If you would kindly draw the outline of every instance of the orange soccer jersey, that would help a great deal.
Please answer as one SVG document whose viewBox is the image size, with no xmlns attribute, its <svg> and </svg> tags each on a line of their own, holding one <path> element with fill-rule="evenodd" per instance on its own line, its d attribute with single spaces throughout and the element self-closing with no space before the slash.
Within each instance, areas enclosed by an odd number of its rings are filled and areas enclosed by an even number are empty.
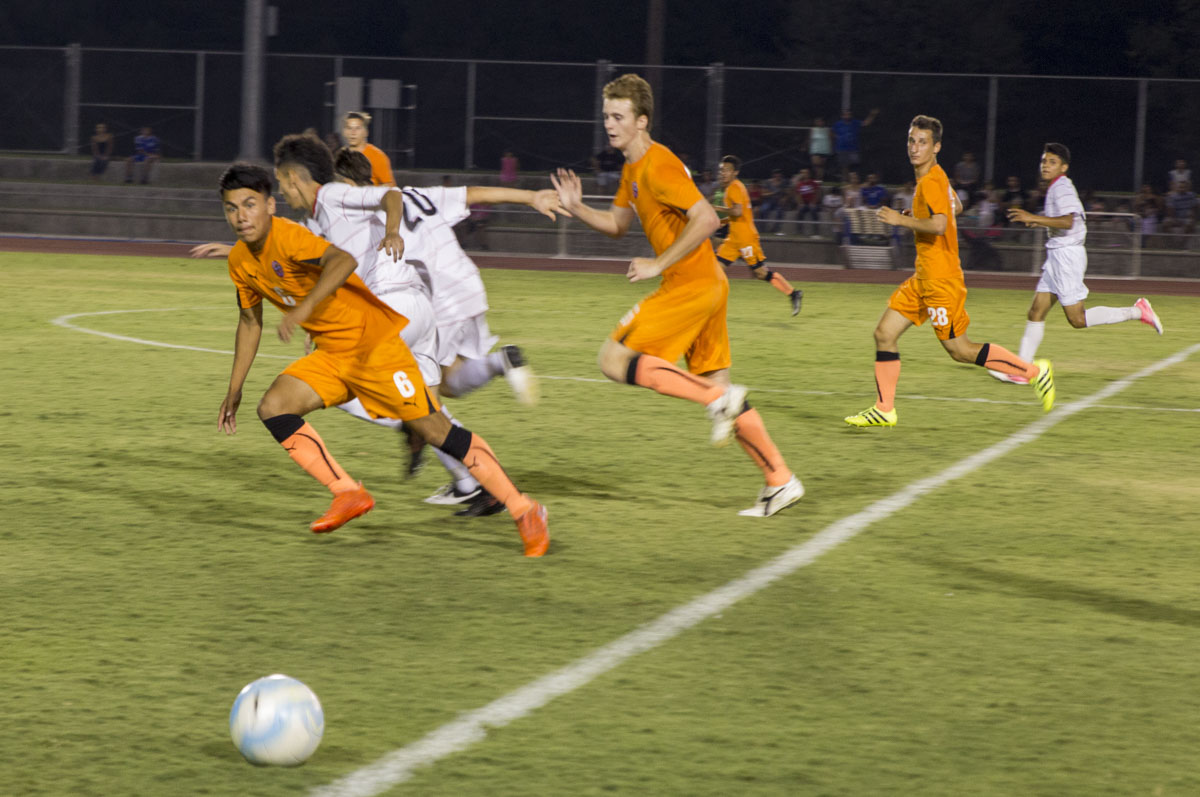
<svg viewBox="0 0 1200 797">
<path fill-rule="evenodd" d="M 944 235 L 914 232 L 916 247 L 916 264 L 915 275 L 917 279 L 963 279 L 958 250 L 957 229 L 954 208 L 954 194 L 944 170 L 935 163 L 927 174 L 917 182 L 912 203 L 912 216 L 917 219 L 926 219 L 938 214 L 945 215 L 947 222 Z"/>
<path fill-rule="evenodd" d="M 389 157 L 381 149 L 367 142 L 361 151 L 368 159 L 371 164 L 371 177 L 373 185 L 384 185 L 396 183 Z"/>
<path fill-rule="evenodd" d="M 625 208 L 633 207 L 655 253 L 660 254 L 676 240 L 686 225 L 688 209 L 704 198 L 692 180 L 682 162 L 664 145 L 653 142 L 648 150 L 637 162 L 624 164 L 621 182 L 613 201 L 614 206 Z M 697 279 L 724 280 L 724 275 L 717 263 L 710 243 L 706 241 L 678 261 L 663 274 L 662 283 L 664 287 Z"/>
<path fill-rule="evenodd" d="M 759 234 L 754 223 L 750 198 L 747 189 L 740 179 L 734 179 L 725 190 L 725 205 L 731 207 L 735 204 L 741 205 L 742 211 L 741 216 L 728 218 L 729 234 L 726 240 L 739 249 L 748 246 L 759 244 Z"/>
<path fill-rule="evenodd" d="M 317 350 L 291 364 L 283 373 L 296 377 L 313 388 L 327 406 L 339 404 L 357 396 L 371 415 L 407 419 L 422 417 L 437 409 L 436 401 L 428 394 L 413 356 L 399 335 L 409 321 L 374 296 L 358 276 L 352 274 L 342 286 L 317 306 L 302 327 L 312 335 Z M 229 273 L 235 285 L 239 307 L 246 308 L 260 304 L 264 296 L 284 313 L 299 303 L 314 287 L 322 272 L 318 262 L 331 244 L 295 222 L 276 217 L 261 251 L 256 255 L 240 240 L 229 254 Z"/>
<path fill-rule="evenodd" d="M 634 350 L 674 362 L 684 355 L 690 372 L 703 373 L 729 367 L 731 361 L 726 320 L 728 282 L 714 255 L 711 244 L 706 240 L 663 272 L 660 288 L 632 309 L 613 332 L 612 338 Z M 683 164 L 667 147 L 655 142 L 637 162 L 625 164 L 620 185 L 612 203 L 618 207 L 633 207 L 656 254 L 661 253 L 675 242 L 687 223 L 687 210 L 704 199 Z"/>
</svg>

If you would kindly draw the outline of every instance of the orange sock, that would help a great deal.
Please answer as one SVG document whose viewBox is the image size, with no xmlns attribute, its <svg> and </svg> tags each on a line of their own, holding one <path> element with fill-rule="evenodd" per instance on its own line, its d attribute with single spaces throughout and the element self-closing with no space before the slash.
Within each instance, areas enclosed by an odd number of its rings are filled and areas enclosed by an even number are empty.
<svg viewBox="0 0 1200 797">
<path fill-rule="evenodd" d="M 976 360 L 976 364 L 986 368 L 1006 374 L 1023 376 L 1032 381 L 1038 376 L 1038 370 L 1036 366 L 1021 359 L 1016 355 L 998 344 L 984 343 Z"/>
<path fill-rule="evenodd" d="M 877 390 L 877 399 L 876 406 L 880 411 L 889 412 L 894 408 L 895 394 L 901 367 L 899 354 L 894 352 L 876 351 L 875 378 Z"/>
<path fill-rule="evenodd" d="M 356 488 L 358 483 L 349 477 L 327 450 L 323 441 L 314 428 L 305 421 L 301 427 L 280 443 L 296 463 L 333 492 L 337 493 Z"/>
<path fill-rule="evenodd" d="M 471 433 L 471 437 L 467 454 L 462 459 L 472 476 L 493 496 L 506 506 L 512 518 L 517 519 L 533 506 L 533 502 L 516 488 L 502 468 L 495 455 L 485 440 L 477 434 Z"/>
<path fill-rule="evenodd" d="M 793 287 L 781 274 L 775 271 L 769 271 L 767 277 L 767 281 L 777 289 L 783 293 L 789 295 L 793 292 Z"/>
<path fill-rule="evenodd" d="M 682 398 L 706 405 L 723 394 L 725 387 L 705 378 L 685 372 L 664 360 L 651 355 L 639 354 L 631 360 L 627 373 L 627 383 L 645 387 L 664 395 Z"/>
<path fill-rule="evenodd" d="M 735 421 L 736 439 L 751 458 L 763 471 L 768 486 L 780 486 L 788 482 L 792 475 L 776 446 L 771 439 L 757 410 L 752 408 L 737 416 Z"/>
</svg>

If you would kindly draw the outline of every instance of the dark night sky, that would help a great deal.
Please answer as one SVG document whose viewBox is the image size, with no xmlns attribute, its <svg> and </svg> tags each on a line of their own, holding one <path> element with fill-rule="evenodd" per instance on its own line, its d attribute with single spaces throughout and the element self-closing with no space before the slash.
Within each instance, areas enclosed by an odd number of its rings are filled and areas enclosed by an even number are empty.
<svg viewBox="0 0 1200 797">
<path fill-rule="evenodd" d="M 1187 0 L 1149 0 L 1139 3 L 1087 0 L 976 2 L 957 0 L 890 0 L 886 2 L 807 0 L 761 0 L 748 4 L 667 0 L 666 64 L 694 65 L 722 61 L 729 65 L 1167 77 L 1200 77 L 1200 8 Z M 403 56 L 545 60 L 642 62 L 645 54 L 646 3 L 635 0 L 552 3 L 545 0 L 402 2 L 395 0 L 363 0 L 343 5 L 314 0 L 280 0 L 280 34 L 269 42 L 271 51 Z M 244 7 L 242 0 L 53 0 L 53 15 L 42 2 L 0 5 L 0 43 L 59 46 L 75 41 L 93 47 L 146 47 L 240 50 Z"/>
</svg>

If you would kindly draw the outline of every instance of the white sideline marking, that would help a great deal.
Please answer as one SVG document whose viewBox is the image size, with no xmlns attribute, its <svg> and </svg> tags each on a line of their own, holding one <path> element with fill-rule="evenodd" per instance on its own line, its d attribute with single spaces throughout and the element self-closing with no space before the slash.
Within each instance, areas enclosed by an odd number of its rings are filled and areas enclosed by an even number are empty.
<svg viewBox="0 0 1200 797">
<path fill-rule="evenodd" d="M 924 495 L 973 472 L 1026 443 L 1034 441 L 1050 428 L 1138 381 L 1183 360 L 1200 349 L 1198 343 L 1113 383 L 1088 397 L 1060 407 L 999 442 L 956 463 L 937 474 L 915 482 L 855 513 L 832 523 L 811 538 L 736 579 L 669 612 L 581 658 L 439 728 L 416 741 L 332 783 L 309 792 L 314 797 L 371 797 L 409 779 L 417 767 L 428 766 L 485 739 L 488 729 L 501 727 L 524 717 L 558 697 L 579 688 L 636 655 L 659 646 L 688 629 L 816 560 L 824 553 L 849 540 L 873 524 L 902 510 Z"/>
<path fill-rule="evenodd" d="M 83 327 L 70 322 L 74 319 L 83 317 L 137 313 L 226 310 L 228 307 L 195 307 L 191 308 L 160 308 L 85 312 L 65 315 L 52 319 L 51 323 L 75 331 L 143 345 L 234 356 L 232 351 L 168 343 L 115 334 Z M 978 397 L 946 397 L 911 394 L 901 394 L 897 397 L 903 400 L 917 400 L 1005 405 L 1034 405 L 1035 401 L 1000 400 Z M 832 391 L 757 388 L 751 387 L 751 392 L 822 396 L 839 396 L 860 397 L 864 394 Z M 1200 412 L 1200 408 L 1180 408 L 1115 405 L 1097 405 L 1097 408 L 1108 409 L 1159 412 Z M 612 380 L 571 376 L 559 376 L 538 374 L 541 379 L 587 383 L 611 384 Z M 258 353 L 257 357 L 286 360 L 295 360 L 294 356 Z"/>
</svg>

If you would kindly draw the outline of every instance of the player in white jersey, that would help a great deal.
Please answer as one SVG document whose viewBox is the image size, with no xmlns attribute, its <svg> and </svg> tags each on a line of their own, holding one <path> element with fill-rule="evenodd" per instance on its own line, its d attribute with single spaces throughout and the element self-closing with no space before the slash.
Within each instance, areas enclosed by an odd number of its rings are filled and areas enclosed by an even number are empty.
<svg viewBox="0 0 1200 797">
<path fill-rule="evenodd" d="M 1048 184 L 1043 215 L 1034 214 L 1019 208 L 1008 209 L 1008 218 L 1031 227 L 1040 225 L 1048 228 L 1047 255 L 1028 315 L 1018 354 L 1025 361 L 1033 358 L 1044 336 L 1045 318 L 1056 301 L 1060 303 L 1071 327 L 1082 328 L 1137 320 L 1151 326 L 1161 335 L 1164 327 L 1148 300 L 1140 298 L 1130 307 L 1084 307 L 1089 291 L 1083 279 L 1087 268 L 1085 211 L 1075 188 L 1067 174 L 1070 164 L 1070 151 L 1060 143 L 1046 143 L 1039 167 L 1042 180 Z M 998 380 L 1024 384 L 1023 377 L 1006 375 L 996 371 L 988 371 Z"/>
<path fill-rule="evenodd" d="M 512 345 L 490 352 L 499 339 L 490 332 L 486 317 L 488 306 L 485 288 L 476 265 L 463 250 L 452 227 L 469 216 L 471 204 L 524 203 L 554 220 L 556 212 L 566 214 L 560 207 L 557 193 L 549 189 L 537 192 L 497 187 L 407 187 L 391 190 L 391 196 L 402 196 L 402 204 L 380 205 L 385 212 L 387 229 L 397 229 L 406 260 L 414 266 L 431 293 L 438 332 L 438 361 L 443 368 L 440 395 L 450 398 L 462 397 L 501 374 L 510 382 L 519 400 L 531 404 L 536 401 L 536 384 L 520 350 Z M 459 514 L 474 515 L 502 509 L 464 469 L 435 449 L 435 453 L 454 479 L 425 500 L 430 503 L 453 504 L 471 500 L 472 505 Z M 367 185 L 368 173 L 360 155 L 343 149 L 334 156 L 338 177 L 361 186 Z"/>
</svg>

